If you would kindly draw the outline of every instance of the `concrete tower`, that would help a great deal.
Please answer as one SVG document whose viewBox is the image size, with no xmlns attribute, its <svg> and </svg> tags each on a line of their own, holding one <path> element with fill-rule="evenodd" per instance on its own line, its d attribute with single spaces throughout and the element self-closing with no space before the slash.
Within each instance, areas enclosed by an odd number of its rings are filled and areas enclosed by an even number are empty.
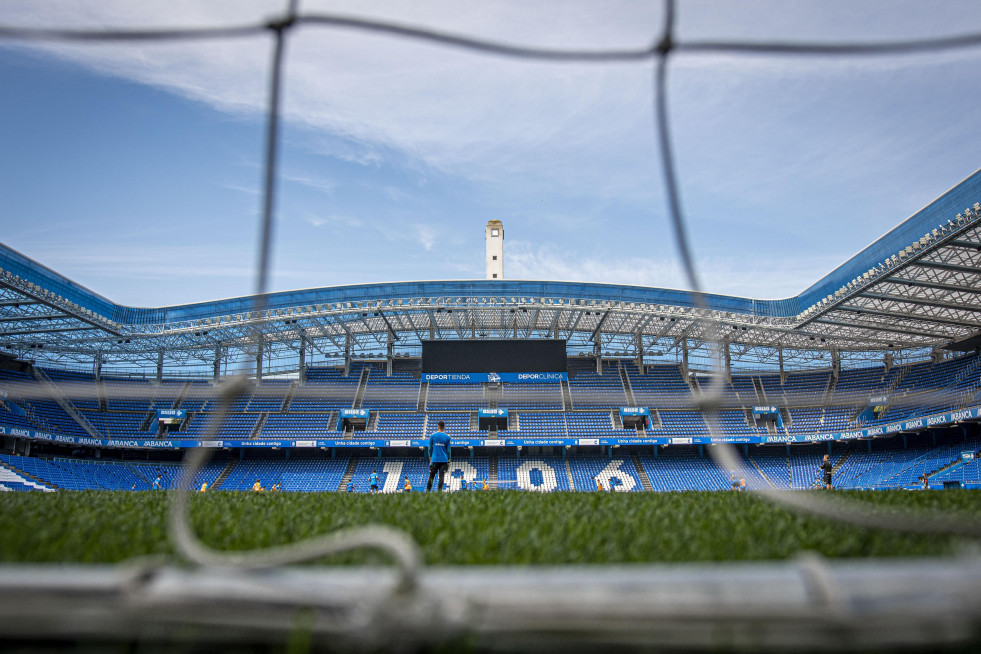
<svg viewBox="0 0 981 654">
<path fill-rule="evenodd" d="M 485 229 L 486 257 L 486 279 L 503 279 L 503 223 L 499 220 L 489 220 Z"/>
</svg>

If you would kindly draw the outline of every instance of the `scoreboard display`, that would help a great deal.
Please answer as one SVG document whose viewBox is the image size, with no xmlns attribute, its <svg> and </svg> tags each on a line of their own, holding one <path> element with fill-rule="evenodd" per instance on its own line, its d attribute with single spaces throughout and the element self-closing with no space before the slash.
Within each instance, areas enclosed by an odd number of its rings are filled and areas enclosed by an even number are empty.
<svg viewBox="0 0 981 654">
<path fill-rule="evenodd" d="M 511 340 L 507 339 L 491 340 L 422 340 L 422 373 L 484 373 L 567 372 L 565 339 Z"/>
</svg>

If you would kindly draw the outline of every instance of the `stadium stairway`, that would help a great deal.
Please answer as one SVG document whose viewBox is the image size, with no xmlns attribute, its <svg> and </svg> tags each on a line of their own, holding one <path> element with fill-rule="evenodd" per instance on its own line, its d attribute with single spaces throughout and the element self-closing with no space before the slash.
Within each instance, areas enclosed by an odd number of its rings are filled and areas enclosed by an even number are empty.
<svg viewBox="0 0 981 654">
<path fill-rule="evenodd" d="M 361 409 L 371 371 L 371 366 L 367 366 L 362 369 L 352 408 L 357 409 Z"/>
<path fill-rule="evenodd" d="M 55 401 L 74 422 L 92 437 L 98 439 L 104 437 L 71 402 L 65 395 L 59 386 L 53 382 L 49 376 L 40 368 L 32 365 L 29 370 L 33 376 L 50 394 Z"/>
<path fill-rule="evenodd" d="M 280 409 L 280 413 L 288 412 L 292 403 L 294 397 L 299 386 L 299 381 L 292 381 L 287 391 Z"/>
<path fill-rule="evenodd" d="M 950 461 L 936 470 L 925 474 L 928 480 L 932 477 L 953 469 L 963 464 L 963 460 L 959 457 L 955 459 Z"/>
<path fill-rule="evenodd" d="M 757 463 L 752 458 L 748 458 L 749 461 L 753 467 L 764 481 L 772 488 L 777 488 L 773 481 L 769 478 Z M 788 482 L 790 477 L 789 464 L 788 465 Z"/>
<path fill-rule="evenodd" d="M 130 472 L 135 477 L 141 480 L 148 487 L 152 487 L 152 478 L 148 477 L 139 466 L 135 466 L 125 462 L 122 462 L 122 466 Z"/>
<path fill-rule="evenodd" d="M 911 365 L 901 366 L 899 374 L 895 376 L 893 381 L 884 394 L 887 395 L 892 395 L 905 379 L 913 368 L 912 364 Z"/>
<path fill-rule="evenodd" d="M 256 423 L 249 436 L 249 440 L 255 439 L 259 437 L 269 417 L 270 413 L 267 411 L 261 413 Z"/>
<path fill-rule="evenodd" d="M 639 480 L 640 479 L 643 490 L 647 492 L 653 492 L 654 490 L 646 471 L 643 466 L 638 456 L 635 453 L 630 455 L 635 467 Z"/>
<path fill-rule="evenodd" d="M 497 455 L 490 455 L 488 461 L 488 482 L 491 488 L 497 488 L 498 482 L 498 459 Z"/>
<path fill-rule="evenodd" d="M 564 465 L 568 479 L 570 489 L 576 489 L 574 478 L 569 460 L 565 458 Z"/>
<path fill-rule="evenodd" d="M 624 390 L 629 406 L 637 406 L 636 400 L 629 379 L 626 369 L 623 366 L 619 367 L 619 372 L 624 389 Z"/>
<path fill-rule="evenodd" d="M 191 382 L 187 381 L 188 382 L 184 382 L 172 404 L 171 408 L 175 409 L 179 409 L 186 398 L 187 397 L 192 386 Z"/>
<path fill-rule="evenodd" d="M 560 381 L 563 403 L 563 412 L 569 412 L 573 410 L 571 391 L 568 381 Z"/>
<path fill-rule="evenodd" d="M 138 428 L 140 432 L 148 433 L 150 430 L 150 426 L 156 416 L 155 411 L 148 411 L 140 424 Z"/>
<path fill-rule="evenodd" d="M 340 492 L 346 490 L 347 483 L 352 479 L 358 464 L 358 457 L 355 456 L 351 458 L 338 486 L 337 491 Z"/>
<path fill-rule="evenodd" d="M 5 462 L 0 462 L 0 471 L 5 470 L 21 478 L 20 483 L 27 479 L 30 483 L 26 484 L 47 490 L 55 490 L 60 488 L 57 484 L 39 478 L 31 474 Z"/>
<path fill-rule="evenodd" d="M 109 412 L 105 384 L 101 378 L 97 378 L 96 382 L 98 409 L 101 412 Z"/>
<path fill-rule="evenodd" d="M 822 403 L 826 406 L 832 405 L 834 396 L 836 390 L 838 378 L 838 374 L 836 373 L 836 369 L 833 368 L 830 375 L 822 400 Z"/>
<path fill-rule="evenodd" d="M 211 490 L 218 490 L 237 466 L 238 460 L 234 459 L 229 462 L 211 485 Z"/>
</svg>

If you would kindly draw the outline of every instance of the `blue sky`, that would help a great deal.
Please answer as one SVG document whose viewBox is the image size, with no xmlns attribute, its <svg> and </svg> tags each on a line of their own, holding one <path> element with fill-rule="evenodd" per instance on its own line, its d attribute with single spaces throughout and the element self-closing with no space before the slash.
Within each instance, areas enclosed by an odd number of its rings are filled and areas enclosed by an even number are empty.
<svg viewBox="0 0 981 654">
<path fill-rule="evenodd" d="M 295 32 L 287 48 L 281 169 L 271 287 L 280 290 L 362 282 L 483 278 L 483 225 L 492 217 L 505 221 L 505 276 L 685 287 L 668 225 L 653 126 L 651 64 L 563 64 L 514 61 L 352 31 L 306 27 Z M 1 241 L 121 304 L 155 306 L 245 295 L 254 290 L 266 78 L 271 42 L 265 37 L 205 43 L 71 46 L 0 41 L 0 225 Z M 976 81 L 981 49 L 927 55 L 849 59 L 809 59 L 678 55 L 670 68 L 670 106 L 683 200 L 704 286 L 712 292 L 768 298 L 794 295 L 978 168 L 981 115 Z M 584 48 L 645 46 L 660 29 L 660 3 L 576 2 L 326 2 L 304 1 L 300 9 L 379 18 L 519 44 Z M 981 31 L 981 14 L 973 2 L 685 2 L 678 3 L 680 38 L 851 40 L 925 37 Z M 170 0 L 7 0 L 0 23 L 36 27 L 167 27 L 247 23 L 277 15 L 286 2 Z"/>
</svg>

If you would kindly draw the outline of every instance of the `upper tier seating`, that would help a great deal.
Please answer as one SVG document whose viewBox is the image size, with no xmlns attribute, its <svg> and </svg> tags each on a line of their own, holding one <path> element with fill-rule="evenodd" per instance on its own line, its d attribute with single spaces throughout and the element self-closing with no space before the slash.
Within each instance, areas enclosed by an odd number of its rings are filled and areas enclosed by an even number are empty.
<svg viewBox="0 0 981 654">
<path fill-rule="evenodd" d="M 477 438 L 487 434 L 476 429 L 475 410 L 495 405 L 511 410 L 510 435 L 531 438 L 565 438 L 632 437 L 637 432 L 617 428 L 616 410 L 631 403 L 652 408 L 658 418 L 647 431 L 648 436 L 681 438 L 709 436 L 704 414 L 694 405 L 694 396 L 678 365 L 651 365 L 642 373 L 631 360 L 604 362 L 603 375 L 596 374 L 594 360 L 569 359 L 572 411 L 563 410 L 561 384 L 429 384 L 427 411 L 417 412 L 421 387 L 412 367 L 401 361 L 390 377 L 379 363 L 354 362 L 347 377 L 341 368 L 309 368 L 308 383 L 269 378 L 232 402 L 232 412 L 217 435 L 222 439 L 336 437 L 337 410 L 353 406 L 361 379 L 367 380 L 361 406 L 373 411 L 370 433 L 379 438 L 422 439 L 435 429 L 435 420 L 446 419 L 454 437 Z M 802 435 L 848 431 L 862 425 L 894 423 L 913 417 L 941 413 L 981 402 L 981 356 L 970 354 L 935 363 L 843 369 L 836 380 L 828 370 L 775 374 L 735 374 L 725 386 L 717 424 L 722 435 L 737 437 L 761 436 L 771 432 L 753 424 L 746 412 L 761 401 L 778 406 L 784 422 L 776 434 Z M 220 407 L 217 389 L 210 381 L 105 377 L 98 381 L 89 373 L 53 370 L 46 373 L 85 420 L 103 437 L 119 439 L 151 438 L 154 410 L 180 407 L 190 414 L 184 429 L 170 436 L 195 438 L 204 435 L 208 420 Z M 84 437 L 90 435 L 28 372 L 0 369 L 0 385 L 8 395 L 0 404 L 0 421 L 6 426 Z M 869 398 L 886 395 L 888 408 L 878 420 L 868 421 Z M 694 382 L 703 392 L 709 379 L 700 374 Z"/>
<path fill-rule="evenodd" d="M 587 365 L 575 360 L 569 360 L 569 385 L 574 408 L 587 410 L 602 408 L 616 408 L 628 406 L 627 398 L 619 372 L 618 367 L 609 365 L 605 361 L 602 375 L 596 373 L 595 364 L 591 363 Z"/>
<path fill-rule="evenodd" d="M 636 405 L 652 408 L 694 408 L 694 399 L 690 387 L 683 377 L 678 365 L 657 365 L 647 366 L 645 374 L 641 374 L 637 367 L 632 363 L 625 363 L 624 368 L 627 372 Z"/>
</svg>

